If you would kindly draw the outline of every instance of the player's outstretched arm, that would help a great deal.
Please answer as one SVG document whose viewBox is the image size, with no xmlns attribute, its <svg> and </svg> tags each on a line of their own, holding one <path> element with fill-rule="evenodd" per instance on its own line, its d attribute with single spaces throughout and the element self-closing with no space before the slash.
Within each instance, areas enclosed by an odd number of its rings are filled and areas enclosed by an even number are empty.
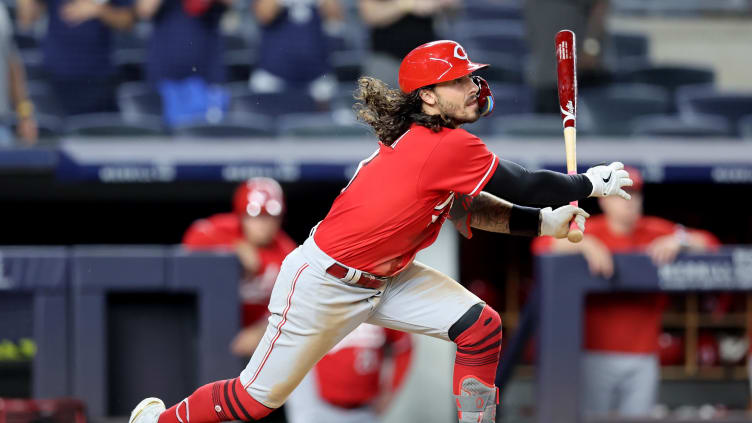
<svg viewBox="0 0 752 423">
<path fill-rule="evenodd" d="M 570 175 L 544 170 L 531 171 L 513 162 L 500 159 L 499 165 L 485 189 L 516 204 L 543 206 L 554 206 L 568 203 L 575 200 L 579 200 L 592 196 L 601 196 L 618 195 L 628 200 L 628 195 L 621 187 L 632 185 L 632 181 L 620 162 L 615 162 L 607 166 L 595 166 L 583 174 Z"/>
<path fill-rule="evenodd" d="M 573 217 L 583 232 L 586 218 L 590 215 L 580 208 L 568 205 L 553 210 L 549 207 L 542 209 L 518 206 L 486 192 L 481 192 L 478 196 L 466 199 L 462 212 L 454 209 L 451 218 L 455 220 L 464 220 L 469 216 L 471 227 L 488 231 L 516 235 L 528 236 L 549 235 L 558 238 L 566 237 L 569 230 L 569 223 Z"/>
</svg>

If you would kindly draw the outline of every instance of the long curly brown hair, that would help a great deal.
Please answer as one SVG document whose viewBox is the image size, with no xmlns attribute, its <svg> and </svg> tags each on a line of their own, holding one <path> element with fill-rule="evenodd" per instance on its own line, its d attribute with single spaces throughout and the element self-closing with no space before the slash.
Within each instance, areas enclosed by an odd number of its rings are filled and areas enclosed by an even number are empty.
<svg viewBox="0 0 752 423">
<path fill-rule="evenodd" d="M 353 96 L 358 101 L 353 107 L 358 119 L 369 125 L 383 144 L 390 145 L 410 128 L 412 122 L 426 127 L 437 133 L 443 127 L 451 127 L 451 122 L 447 121 L 439 115 L 427 115 L 422 110 L 422 101 L 419 96 L 419 89 L 409 94 L 404 94 L 400 89 L 390 89 L 387 84 L 378 79 L 370 77 L 361 77 L 358 81 L 358 87 Z"/>
</svg>

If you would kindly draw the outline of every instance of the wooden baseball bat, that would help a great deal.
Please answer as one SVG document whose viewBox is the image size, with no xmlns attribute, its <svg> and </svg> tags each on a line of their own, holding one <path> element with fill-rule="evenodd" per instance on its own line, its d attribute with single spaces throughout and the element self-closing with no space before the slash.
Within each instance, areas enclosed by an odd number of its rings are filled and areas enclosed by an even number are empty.
<svg viewBox="0 0 752 423">
<path fill-rule="evenodd" d="M 557 61 L 557 72 L 558 94 L 564 134 L 567 169 L 568 174 L 577 174 L 576 147 L 576 108 L 577 92 L 576 69 L 576 53 L 575 34 L 569 30 L 561 30 L 555 36 L 555 49 Z M 570 224 L 568 239 L 572 242 L 580 242 L 584 235 L 573 219 Z M 578 202 L 574 201 L 569 203 L 578 207 Z"/>
</svg>

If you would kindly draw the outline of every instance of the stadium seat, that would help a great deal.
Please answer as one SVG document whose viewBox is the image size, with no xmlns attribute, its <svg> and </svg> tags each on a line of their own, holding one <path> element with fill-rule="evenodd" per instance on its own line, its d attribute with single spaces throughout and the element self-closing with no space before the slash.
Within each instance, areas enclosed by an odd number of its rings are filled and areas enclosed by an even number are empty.
<svg viewBox="0 0 752 423">
<path fill-rule="evenodd" d="M 357 121 L 352 112 L 345 110 L 340 111 L 297 114 L 289 114 L 281 116 L 278 120 L 278 127 L 279 135 L 285 136 L 302 137 L 355 137 L 374 136 L 369 127 L 365 124 Z"/>
<path fill-rule="evenodd" d="M 51 87 L 46 82 L 38 81 L 27 81 L 27 88 L 28 94 L 34 104 L 35 109 L 37 113 L 45 115 L 59 117 L 63 116 L 63 111 Z"/>
<path fill-rule="evenodd" d="M 151 116 L 141 115 L 135 118 L 124 118 L 120 113 L 96 113 L 94 114 L 74 115 L 65 119 L 64 124 L 65 135 L 91 137 L 137 137 L 160 136 L 165 134 L 160 116 Z"/>
<path fill-rule="evenodd" d="M 715 74 L 712 68 L 701 67 L 690 65 L 664 65 L 660 66 L 648 65 L 637 66 L 619 72 L 617 78 L 620 82 L 627 83 L 642 83 L 662 86 L 668 90 L 672 100 L 672 111 L 676 111 L 676 105 L 673 99 L 679 87 L 693 85 L 712 85 L 715 80 Z"/>
<path fill-rule="evenodd" d="M 521 22 L 513 21 L 482 21 L 471 24 L 459 26 L 457 32 L 457 38 L 467 49 L 474 52 L 479 49 L 509 55 L 521 60 L 529 54 L 524 27 Z M 472 56 L 475 62 L 475 56 Z"/>
<path fill-rule="evenodd" d="M 524 82 L 523 68 L 524 63 L 521 63 L 519 59 L 511 55 L 498 53 L 486 50 L 474 50 L 472 54 L 472 60 L 477 63 L 486 63 L 492 65 L 488 68 L 482 69 L 474 73 L 486 79 L 490 82 L 499 82 L 519 84 Z M 490 84 L 492 89 L 494 84 Z"/>
<path fill-rule="evenodd" d="M 132 119 L 137 116 L 155 116 L 153 115 L 161 116 L 163 110 L 161 97 L 158 92 L 150 87 L 145 83 L 133 82 L 121 84 L 117 90 L 117 100 L 120 111 L 126 119 Z"/>
<path fill-rule="evenodd" d="M 330 60 L 336 76 L 339 82 L 354 82 L 361 76 L 362 70 L 363 58 L 355 51 L 339 51 L 332 54 Z"/>
<path fill-rule="evenodd" d="M 561 117 L 559 115 L 547 114 L 521 114 L 517 115 L 507 115 L 491 120 L 489 132 L 493 134 L 514 137 L 528 138 L 535 137 L 561 137 L 563 129 Z"/>
<path fill-rule="evenodd" d="M 675 115 L 668 116 L 664 115 L 645 115 L 633 119 L 631 123 L 632 131 L 632 135 L 639 136 L 654 136 L 684 138 L 723 137 L 729 137 L 732 133 L 731 127 L 726 119 L 716 116 L 703 116 L 697 115 L 690 118 L 686 118 Z"/>
<path fill-rule="evenodd" d="M 521 2 L 511 1 L 506 1 L 502 2 L 485 0 L 475 0 L 473 1 L 465 1 L 462 8 L 463 12 L 462 19 L 470 21 L 481 20 L 516 20 L 521 21 L 523 17 Z"/>
<path fill-rule="evenodd" d="M 14 41 L 16 46 L 19 50 L 38 49 L 40 46 L 40 41 L 33 33 L 27 32 L 18 32 L 18 31 L 13 34 Z"/>
<path fill-rule="evenodd" d="M 268 116 L 248 113 L 238 113 L 226 116 L 223 120 L 217 123 L 213 123 L 205 121 L 199 121 L 178 126 L 173 129 L 173 133 L 178 136 L 193 138 L 211 139 L 224 138 L 248 138 L 271 137 L 275 136 L 273 121 Z"/>
<path fill-rule="evenodd" d="M 326 109 L 328 105 L 321 105 L 315 102 L 313 98 L 298 90 L 291 90 L 278 93 L 252 93 L 248 88 L 247 83 L 239 83 L 237 84 L 229 84 L 228 88 L 231 96 L 229 109 L 231 113 L 251 113 L 274 116 L 289 113 L 303 113 L 321 111 L 320 109 Z"/>
<path fill-rule="evenodd" d="M 734 93 L 717 91 L 711 88 L 703 87 L 686 87 L 679 89 L 677 95 L 677 103 L 679 111 L 681 115 L 690 117 L 697 114 L 707 114 L 725 117 L 731 124 L 734 135 L 739 135 L 739 123 L 742 117 L 752 114 L 752 93 Z"/>
<path fill-rule="evenodd" d="M 223 46 L 226 52 L 235 51 L 242 51 L 249 55 L 250 50 L 247 39 L 243 35 L 239 34 L 232 34 L 226 33 L 221 36 L 223 42 Z"/>
<path fill-rule="evenodd" d="M 142 49 L 123 49 L 115 51 L 112 55 L 113 66 L 115 66 L 118 80 L 119 83 L 134 82 L 140 82 L 145 80 L 144 70 L 146 62 L 146 51 Z"/>
<path fill-rule="evenodd" d="M 626 136 L 632 133 L 631 123 L 633 119 L 644 115 L 665 114 L 669 112 L 670 106 L 669 94 L 665 88 L 644 84 L 616 84 L 602 87 L 589 89 L 581 91 L 578 107 L 578 126 L 581 121 L 586 132 L 602 135 L 613 136 Z"/>
<path fill-rule="evenodd" d="M 752 140 L 752 114 L 743 117 L 739 120 L 738 129 L 740 135 L 745 139 Z"/>
<path fill-rule="evenodd" d="M 606 45 L 606 50 L 605 55 L 613 68 L 618 69 L 625 65 L 636 65 L 649 63 L 649 42 L 647 37 L 641 34 L 625 33 L 620 33 L 609 33 Z"/>
<path fill-rule="evenodd" d="M 226 68 L 227 80 L 231 82 L 243 83 L 247 86 L 249 77 L 254 66 L 251 60 L 251 54 L 247 51 L 226 51 L 224 55 L 224 63 Z"/>
</svg>

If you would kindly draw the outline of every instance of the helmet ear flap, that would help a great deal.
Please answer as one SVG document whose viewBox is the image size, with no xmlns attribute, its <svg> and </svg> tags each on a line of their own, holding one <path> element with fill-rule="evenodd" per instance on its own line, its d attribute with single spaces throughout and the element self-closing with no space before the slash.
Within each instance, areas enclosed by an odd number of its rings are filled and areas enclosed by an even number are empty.
<svg viewBox="0 0 752 423">
<path fill-rule="evenodd" d="M 490 115 L 492 113 L 495 103 L 493 94 L 486 80 L 479 76 L 472 76 L 471 78 L 473 82 L 477 85 L 479 89 L 478 96 L 478 102 L 480 114 L 481 117 Z"/>
</svg>

